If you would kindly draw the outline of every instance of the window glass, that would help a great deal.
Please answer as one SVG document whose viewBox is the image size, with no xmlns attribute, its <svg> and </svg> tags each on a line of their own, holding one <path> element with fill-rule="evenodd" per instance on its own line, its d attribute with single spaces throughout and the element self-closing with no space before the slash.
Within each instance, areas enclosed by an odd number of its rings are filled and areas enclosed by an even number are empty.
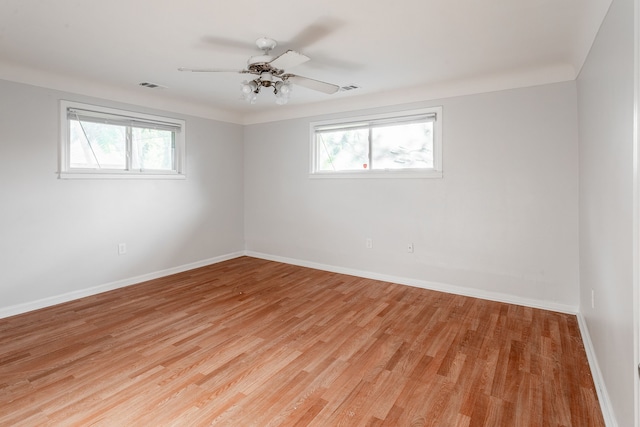
<svg viewBox="0 0 640 427">
<path fill-rule="evenodd" d="M 333 171 L 356 170 L 368 168 L 369 158 L 368 129 L 358 129 L 352 130 L 348 130 L 341 130 L 321 132 L 317 134 L 318 165 L 318 169 L 322 171 Z"/>
<path fill-rule="evenodd" d="M 162 130 L 143 128 L 133 128 L 132 133 L 132 142 L 133 146 L 132 151 L 132 166 L 134 169 L 151 170 L 161 170 L 170 171 L 174 169 L 173 148 L 173 133 L 166 130 Z"/>
<path fill-rule="evenodd" d="M 82 122 L 78 120 L 70 120 L 70 168 L 78 168 L 119 169 L 124 170 L 126 167 L 126 128 L 123 126 L 86 122 Z"/>
<path fill-rule="evenodd" d="M 433 169 L 433 122 L 422 123 L 400 124 L 373 128 L 371 137 L 372 149 L 372 157 L 371 168 L 376 169 Z"/>
</svg>

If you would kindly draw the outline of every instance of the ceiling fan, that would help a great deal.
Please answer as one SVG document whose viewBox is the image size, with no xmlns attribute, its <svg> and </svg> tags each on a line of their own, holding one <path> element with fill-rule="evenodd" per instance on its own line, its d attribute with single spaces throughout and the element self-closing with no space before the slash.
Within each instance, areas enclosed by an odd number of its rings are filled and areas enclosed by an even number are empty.
<svg viewBox="0 0 640 427">
<path fill-rule="evenodd" d="M 276 103 L 283 104 L 287 102 L 292 89 L 291 84 L 297 85 L 328 94 L 333 94 L 341 88 L 337 85 L 289 73 L 285 71 L 310 60 L 307 56 L 291 49 L 275 57 L 271 56 L 270 52 L 278 45 L 275 40 L 265 37 L 261 37 L 255 41 L 257 48 L 262 50 L 262 54 L 250 57 L 247 63 L 247 68 L 242 70 L 226 69 L 204 69 L 178 68 L 179 71 L 202 72 L 234 72 L 242 74 L 250 74 L 258 77 L 252 80 L 243 82 L 241 89 L 244 99 L 253 104 L 257 100 L 257 95 L 263 87 L 267 88 L 272 87 L 276 96 Z"/>
</svg>

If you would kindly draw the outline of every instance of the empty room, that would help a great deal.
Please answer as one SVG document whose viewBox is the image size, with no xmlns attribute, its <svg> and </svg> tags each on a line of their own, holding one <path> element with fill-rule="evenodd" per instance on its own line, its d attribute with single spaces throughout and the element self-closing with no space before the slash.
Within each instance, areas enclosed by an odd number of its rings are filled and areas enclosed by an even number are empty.
<svg viewBox="0 0 640 427">
<path fill-rule="evenodd" d="M 640 90 L 640 0 L 500 1 L 401 0 L 397 3 L 274 0 L 270 2 L 152 1 L 3 0 L 0 11 L 0 426 L 201 426 L 640 426 L 640 187 L 637 125 Z"/>
</svg>

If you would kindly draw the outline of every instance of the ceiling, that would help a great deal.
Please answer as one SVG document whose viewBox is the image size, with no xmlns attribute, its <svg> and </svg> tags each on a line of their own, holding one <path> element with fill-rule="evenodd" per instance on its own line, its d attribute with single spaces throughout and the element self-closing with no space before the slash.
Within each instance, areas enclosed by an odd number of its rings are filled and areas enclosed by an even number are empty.
<svg viewBox="0 0 640 427">
<path fill-rule="evenodd" d="M 575 79 L 612 0 L 403 0 L 373 2 L 369 0 L 274 0 L 270 1 L 152 0 L 2 0 L 0 7 L 0 78 L 241 123 L 250 123 L 320 111 L 417 101 L 424 99 Z M 288 72 L 344 86 L 357 85 L 360 89 L 329 95 L 296 86 L 288 106 L 277 106 L 269 90 L 259 94 L 257 103 L 251 106 L 240 98 L 240 84 L 247 76 L 233 73 L 189 73 L 177 71 L 177 67 L 243 69 L 249 56 L 259 53 L 253 41 L 263 35 L 278 40 L 274 55 L 294 48 L 312 59 Z M 141 81 L 164 86 L 153 90 L 140 86 Z"/>
</svg>

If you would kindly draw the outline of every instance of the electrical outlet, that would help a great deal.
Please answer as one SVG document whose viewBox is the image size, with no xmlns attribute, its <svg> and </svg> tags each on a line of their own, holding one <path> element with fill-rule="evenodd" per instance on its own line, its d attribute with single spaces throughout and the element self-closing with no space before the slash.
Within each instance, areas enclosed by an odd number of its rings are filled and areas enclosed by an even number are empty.
<svg viewBox="0 0 640 427">
<path fill-rule="evenodd" d="M 366 241 L 366 248 L 368 249 L 372 249 L 373 245 L 372 240 L 371 238 L 367 238 Z"/>
<path fill-rule="evenodd" d="M 119 243 L 118 246 L 118 254 L 121 255 L 126 254 L 127 250 L 127 246 L 126 243 Z"/>
<path fill-rule="evenodd" d="M 413 243 L 408 243 L 407 250 L 408 253 L 413 253 L 414 251 L 414 247 Z"/>
</svg>

